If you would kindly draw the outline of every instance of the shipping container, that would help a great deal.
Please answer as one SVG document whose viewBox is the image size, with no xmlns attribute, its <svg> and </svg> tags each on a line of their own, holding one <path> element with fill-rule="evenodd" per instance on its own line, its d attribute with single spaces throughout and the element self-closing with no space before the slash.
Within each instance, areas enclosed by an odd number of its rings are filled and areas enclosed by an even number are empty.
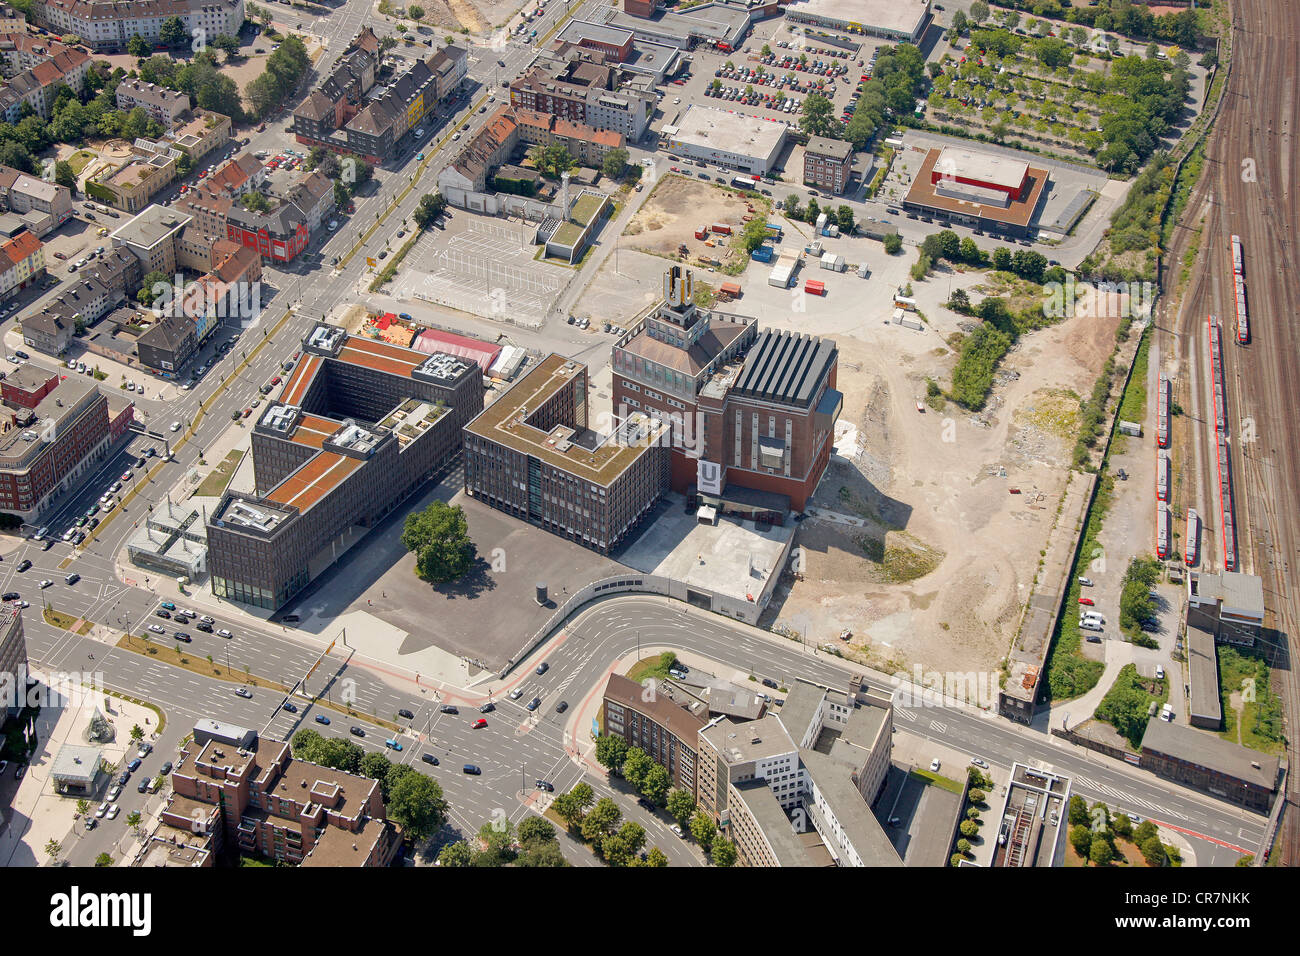
<svg viewBox="0 0 1300 956">
<path fill-rule="evenodd" d="M 707 238 L 709 231 L 707 227 L 703 227 L 696 230 L 694 234 L 697 240 L 703 240 Z"/>
<path fill-rule="evenodd" d="M 805 291 L 809 293 L 821 296 L 825 295 L 825 283 L 819 280 L 809 279 L 805 281 Z"/>
<path fill-rule="evenodd" d="M 770 234 L 774 235 L 778 240 L 783 234 L 783 228 L 779 223 L 767 222 L 766 224 L 766 228 Z"/>
<path fill-rule="evenodd" d="M 839 272 L 843 272 L 846 267 L 844 256 L 828 252 L 821 257 L 820 264 L 822 269 Z"/>
<path fill-rule="evenodd" d="M 729 224 L 723 223 L 715 223 L 709 228 L 714 232 L 724 235 L 732 235 L 732 228 Z"/>
<path fill-rule="evenodd" d="M 774 251 L 772 247 L 764 245 L 755 249 L 751 255 L 754 260 L 765 263 L 771 262 L 774 256 Z"/>
</svg>

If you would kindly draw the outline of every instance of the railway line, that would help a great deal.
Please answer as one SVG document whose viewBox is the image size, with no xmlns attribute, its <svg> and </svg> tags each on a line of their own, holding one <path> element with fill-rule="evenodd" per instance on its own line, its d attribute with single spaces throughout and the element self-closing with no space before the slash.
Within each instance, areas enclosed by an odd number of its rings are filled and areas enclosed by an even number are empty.
<svg viewBox="0 0 1300 956">
<path fill-rule="evenodd" d="M 1209 315 L 1224 317 L 1223 384 L 1232 473 L 1238 568 L 1262 576 L 1274 661 L 1274 690 L 1281 696 L 1286 716 L 1287 757 L 1291 768 L 1300 767 L 1300 681 L 1295 668 L 1300 615 L 1292 569 L 1300 566 L 1300 456 L 1300 378 L 1294 364 L 1300 352 L 1300 299 L 1295 278 L 1300 272 L 1296 242 L 1300 227 L 1294 140 L 1300 115 L 1296 73 L 1300 70 L 1300 5 L 1238 0 L 1232 4 L 1234 66 L 1228 79 L 1224 106 L 1207 142 L 1206 169 L 1167 253 L 1169 263 L 1179 263 L 1194 241 L 1203 215 L 1199 252 L 1175 318 L 1161 327 L 1162 354 L 1176 357 L 1177 372 L 1190 378 L 1185 391 L 1193 409 L 1186 428 L 1175 429 L 1175 465 L 1192 469 L 1181 486 L 1183 512 L 1194 507 L 1202 518 L 1201 561 L 1223 566 L 1222 516 L 1217 514 L 1214 398 L 1206 323 Z M 1275 850 L 1284 865 L 1300 865 L 1300 787 L 1292 773 Z M 1235 264 L 1233 236 L 1240 238 L 1241 261 Z M 1238 276 L 1249 277 L 1249 300 Z M 1193 449 L 1177 449 L 1180 439 L 1193 442 Z"/>
</svg>

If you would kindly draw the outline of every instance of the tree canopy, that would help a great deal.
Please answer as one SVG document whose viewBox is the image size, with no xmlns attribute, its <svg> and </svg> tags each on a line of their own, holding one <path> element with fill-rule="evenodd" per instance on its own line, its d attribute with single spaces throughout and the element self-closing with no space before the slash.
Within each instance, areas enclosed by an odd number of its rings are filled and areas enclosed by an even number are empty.
<svg viewBox="0 0 1300 956">
<path fill-rule="evenodd" d="M 416 573 L 421 579 L 435 583 L 445 583 L 463 576 L 472 566 L 476 550 L 468 534 L 467 522 L 462 508 L 436 500 L 423 511 L 414 512 L 407 516 L 401 537 L 402 545 L 416 556 Z"/>
</svg>

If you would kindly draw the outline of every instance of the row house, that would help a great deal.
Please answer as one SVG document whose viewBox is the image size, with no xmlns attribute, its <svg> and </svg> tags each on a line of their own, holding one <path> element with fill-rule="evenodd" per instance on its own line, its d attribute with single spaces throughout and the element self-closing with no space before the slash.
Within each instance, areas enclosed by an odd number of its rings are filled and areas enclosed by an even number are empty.
<svg viewBox="0 0 1300 956">
<path fill-rule="evenodd" d="M 204 37 L 209 41 L 220 35 L 238 36 L 246 17 L 244 0 L 36 0 L 31 9 L 31 17 L 39 26 L 59 34 L 76 34 L 97 51 L 124 50 L 132 38 L 136 36 L 161 47 L 161 31 L 164 23 L 172 17 L 179 17 L 189 35 L 196 38 Z"/>
<path fill-rule="evenodd" d="M 43 119 L 50 120 L 59 87 L 66 85 L 79 95 L 84 87 L 85 75 L 90 64 L 90 57 L 81 49 L 65 47 L 46 60 L 8 80 L 0 91 L 0 115 L 6 123 L 15 124 L 21 119 L 21 107 L 25 102 Z"/>
<path fill-rule="evenodd" d="M 43 242 L 31 232 L 25 229 L 0 243 L 0 298 L 7 297 L 13 292 L 23 289 L 44 276 L 46 267 Z"/>
</svg>

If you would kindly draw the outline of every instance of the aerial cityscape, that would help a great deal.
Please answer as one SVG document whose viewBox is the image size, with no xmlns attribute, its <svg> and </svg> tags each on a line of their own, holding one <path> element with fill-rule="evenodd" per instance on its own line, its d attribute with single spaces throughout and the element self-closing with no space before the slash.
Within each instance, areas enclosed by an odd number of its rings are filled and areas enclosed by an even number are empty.
<svg viewBox="0 0 1300 956">
<path fill-rule="evenodd" d="M 1139 888 L 1159 869 L 1300 866 L 1300 786 L 1296 782 L 1300 606 L 1289 563 L 1300 548 L 1300 379 L 1285 369 L 1298 350 L 1294 131 L 1296 6 L 1254 0 L 148 0 L 0 1 L 0 400 L 0 686 L 4 686 L 0 864 L 9 867 L 827 867 L 1111 869 Z"/>
</svg>

